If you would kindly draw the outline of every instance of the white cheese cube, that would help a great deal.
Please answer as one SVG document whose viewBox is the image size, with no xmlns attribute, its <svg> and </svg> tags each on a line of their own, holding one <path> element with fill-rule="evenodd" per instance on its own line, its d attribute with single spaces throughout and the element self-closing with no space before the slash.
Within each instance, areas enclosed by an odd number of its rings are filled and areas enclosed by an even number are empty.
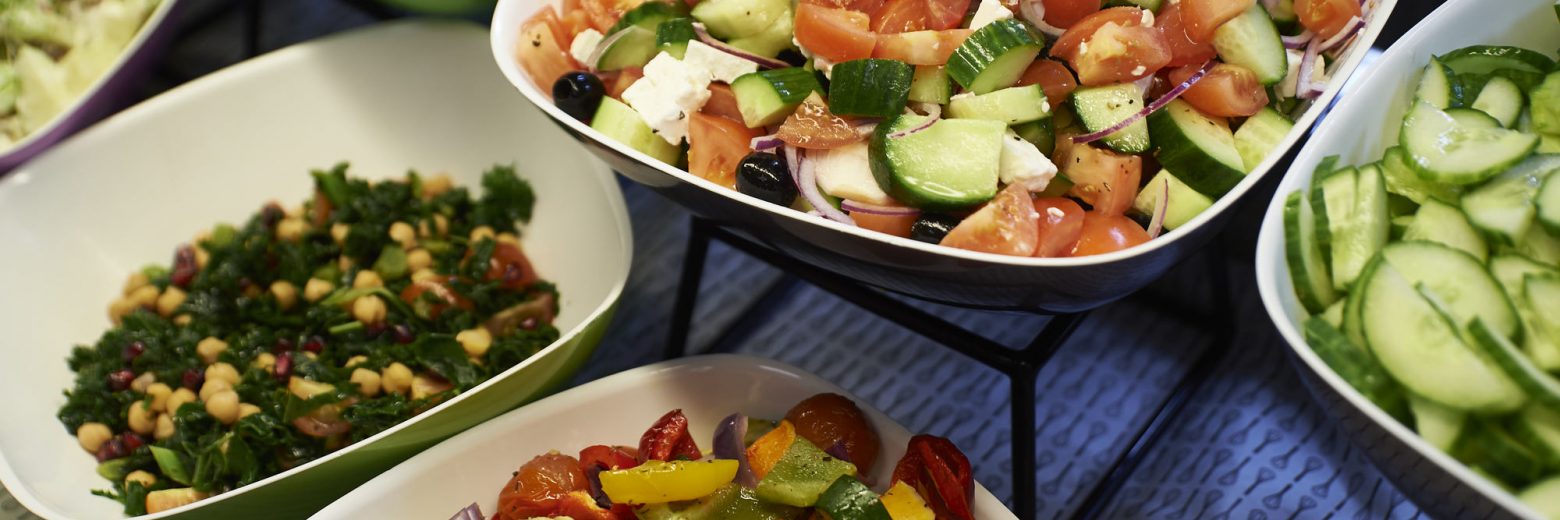
<svg viewBox="0 0 1560 520">
<path fill-rule="evenodd" d="M 1002 5 L 999 0 L 981 0 L 976 11 L 971 20 L 969 29 L 978 29 L 998 20 L 1006 18 L 1011 18 L 1013 15 L 1012 11 Z"/>
<path fill-rule="evenodd" d="M 754 62 L 733 55 L 722 51 L 696 40 L 690 40 L 683 61 L 689 65 L 701 67 L 708 71 L 712 80 L 731 83 L 739 76 L 757 71 L 758 65 Z"/>
<path fill-rule="evenodd" d="M 687 136 L 689 115 L 700 109 L 709 98 L 710 72 L 701 66 L 691 65 L 661 52 L 645 66 L 645 75 L 623 92 L 622 98 L 641 115 L 642 119 L 660 136 L 671 144 L 678 145 Z"/>
<path fill-rule="evenodd" d="M 570 53 L 573 58 L 580 63 L 588 67 L 594 68 L 595 64 L 590 62 L 590 58 L 604 37 L 601 33 L 593 29 L 588 29 L 576 34 L 570 46 Z"/>
<path fill-rule="evenodd" d="M 881 205 L 895 204 L 892 198 L 879 187 L 871 171 L 868 156 L 868 144 L 863 141 L 842 147 L 826 150 L 808 151 L 807 160 L 813 161 L 820 190 L 829 195 L 858 202 Z"/>
<path fill-rule="evenodd" d="M 1032 144 L 1019 136 L 1009 128 L 1003 138 L 1003 147 L 999 162 L 999 178 L 1003 184 L 1018 184 L 1033 192 L 1043 191 L 1058 172 L 1057 166 Z"/>
</svg>

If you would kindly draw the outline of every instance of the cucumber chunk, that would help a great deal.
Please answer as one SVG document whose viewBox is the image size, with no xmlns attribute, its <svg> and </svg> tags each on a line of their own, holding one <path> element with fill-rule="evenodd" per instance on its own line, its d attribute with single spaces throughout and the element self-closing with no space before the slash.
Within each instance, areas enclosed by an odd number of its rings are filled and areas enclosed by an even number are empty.
<svg viewBox="0 0 1560 520">
<path fill-rule="evenodd" d="M 613 98 L 605 97 L 591 121 L 591 127 L 614 140 L 660 161 L 674 165 L 678 163 L 682 152 L 680 147 L 672 145 L 657 135 L 643 120 L 639 113 L 629 106 Z"/>
<path fill-rule="evenodd" d="M 948 106 L 949 117 L 968 119 L 982 119 L 999 121 L 1009 125 L 1016 125 L 1049 118 L 1051 114 L 1045 95 L 1038 84 L 1019 87 L 1011 87 L 984 94 L 954 96 Z"/>
<path fill-rule="evenodd" d="M 1303 324 L 1304 336 L 1314 352 L 1336 373 L 1364 396 L 1388 413 L 1397 417 L 1405 417 L 1408 412 L 1401 387 L 1391 378 L 1369 351 L 1351 342 L 1338 330 L 1320 317 L 1311 317 Z"/>
<path fill-rule="evenodd" d="M 1234 142 L 1246 172 L 1252 171 L 1271 153 L 1275 150 L 1292 129 L 1294 125 L 1289 119 L 1270 107 L 1265 107 L 1256 114 L 1246 119 L 1234 133 Z"/>
<path fill-rule="evenodd" d="M 691 18 L 682 17 L 668 20 L 661 23 L 656 29 L 656 37 L 655 41 L 657 50 L 661 52 L 665 52 L 678 59 L 684 58 L 689 40 L 696 38 L 696 33 L 693 27 Z"/>
<path fill-rule="evenodd" d="M 1458 459 L 1486 470 L 1495 482 L 1510 486 L 1520 486 L 1542 477 L 1546 468 L 1538 454 L 1518 440 L 1509 432 L 1502 422 L 1491 418 L 1478 417 L 1470 420 L 1467 441 L 1456 448 Z"/>
<path fill-rule="evenodd" d="M 1487 82 L 1471 106 L 1474 109 L 1486 113 L 1498 121 L 1502 127 L 1510 128 L 1516 121 L 1522 110 L 1524 103 L 1524 98 L 1521 90 L 1515 83 L 1503 77 L 1494 77 Z"/>
<path fill-rule="evenodd" d="M 1163 227 L 1168 231 L 1181 227 L 1201 213 L 1211 207 L 1213 200 L 1187 186 L 1167 170 L 1162 169 L 1147 183 L 1134 200 L 1133 207 L 1136 212 L 1146 215 L 1152 215 L 1166 189 L 1168 182 L 1169 205 L 1164 211 Z"/>
<path fill-rule="evenodd" d="M 1451 454 L 1467 430 L 1467 413 L 1410 394 L 1407 398 L 1408 405 L 1414 418 L 1414 430 L 1426 441 L 1443 452 Z"/>
<path fill-rule="evenodd" d="M 1478 183 L 1500 173 L 1530 155 L 1539 142 L 1537 136 L 1506 129 L 1470 128 L 1426 102 L 1417 102 L 1402 123 L 1400 143 L 1412 167 L 1426 180 L 1461 185 Z"/>
<path fill-rule="evenodd" d="M 1534 155 L 1510 168 L 1480 187 L 1462 196 L 1462 205 L 1472 224 L 1490 234 L 1505 244 L 1516 244 L 1528 234 L 1536 211 L 1534 201 L 1539 187 L 1556 170 L 1560 170 L 1560 155 Z"/>
<path fill-rule="evenodd" d="M 1527 304 L 1532 308 L 1532 327 L 1538 336 L 1555 348 L 1560 349 L 1560 276 L 1527 274 L 1524 278 L 1524 291 Z"/>
<path fill-rule="evenodd" d="M 996 193 L 1003 137 L 1007 127 L 1000 122 L 970 119 L 944 119 L 919 132 L 901 137 L 889 138 L 889 134 L 912 128 L 926 120 L 924 115 L 899 115 L 879 125 L 869 145 L 869 156 L 872 172 L 880 187 L 897 200 L 928 209 L 952 209 L 967 208 L 991 199 Z"/>
<path fill-rule="evenodd" d="M 953 93 L 952 85 L 948 77 L 944 66 L 916 66 L 915 72 L 908 97 L 909 101 L 928 103 L 934 103 L 942 105 L 948 104 Z"/>
<path fill-rule="evenodd" d="M 1219 26 L 1215 31 L 1212 43 L 1220 58 L 1226 63 L 1239 66 L 1252 71 L 1264 85 L 1273 85 L 1282 81 L 1289 70 L 1286 52 L 1277 29 L 1268 14 L 1259 4 L 1254 3 L 1241 14 Z"/>
<path fill-rule="evenodd" d="M 1423 284 L 1444 301 L 1450 314 L 1455 318 L 1460 328 L 1474 317 L 1480 317 L 1496 330 L 1507 337 L 1516 336 L 1519 326 L 1515 309 L 1496 279 L 1486 269 L 1483 262 L 1464 252 L 1438 243 L 1421 241 L 1404 241 L 1391 244 L 1381 250 L 1382 256 L 1395 271 L 1415 284 Z"/>
<path fill-rule="evenodd" d="M 1054 153 L 1056 136 L 1053 127 L 1053 121 L 1050 117 L 1040 120 L 1013 126 L 1013 130 L 1021 137 L 1035 146 L 1039 150 L 1048 157 Z"/>
<path fill-rule="evenodd" d="M 1457 96 L 1454 92 L 1456 81 L 1450 70 L 1443 65 L 1439 60 L 1432 58 L 1423 71 L 1415 93 L 1416 99 L 1424 101 L 1439 109 L 1446 109 L 1452 107 Z"/>
<path fill-rule="evenodd" d="M 1316 239 L 1316 220 L 1304 191 L 1296 191 L 1287 198 L 1284 211 L 1284 220 L 1286 243 L 1286 261 L 1290 271 L 1298 300 L 1312 313 L 1320 312 L 1340 298 L 1334 287 Z M 1145 193 L 1149 192 L 1154 184 L 1151 182 Z"/>
<path fill-rule="evenodd" d="M 1149 116 L 1148 123 L 1151 140 L 1159 146 L 1159 162 L 1188 185 L 1211 198 L 1218 198 L 1238 184 L 1244 177 L 1244 163 L 1235 145 L 1233 134 L 1224 120 L 1204 115 L 1184 100 L 1176 99 Z"/>
<path fill-rule="evenodd" d="M 913 66 L 896 60 L 867 58 L 842 62 L 833 67 L 829 90 L 829 108 L 832 113 L 842 116 L 877 117 L 888 117 L 899 115 L 905 108 L 914 73 Z"/>
<path fill-rule="evenodd" d="M 632 67 L 644 66 L 658 53 L 655 30 L 632 25 L 618 30 L 623 34 L 601 53 L 595 68 L 604 71 L 614 71 Z M 656 4 L 653 2 L 646 5 Z"/>
<path fill-rule="evenodd" d="M 1560 413 L 1543 406 L 1531 403 L 1510 421 L 1510 431 L 1515 438 L 1534 451 L 1548 467 L 1560 467 Z"/>
<path fill-rule="evenodd" d="M 643 3 L 624 13 L 619 19 L 605 34 L 610 35 L 632 26 L 639 27 L 653 31 L 663 22 L 683 15 L 681 1 L 675 4 L 657 0 L 651 0 Z"/>
<path fill-rule="evenodd" d="M 793 112 L 811 93 L 822 90 L 815 77 L 811 72 L 801 68 L 792 67 L 778 69 L 764 70 L 743 75 L 732 82 L 731 86 L 746 127 L 757 128 L 781 122 Z"/>
<path fill-rule="evenodd" d="M 1081 88 L 1072 93 L 1070 101 L 1076 115 L 1090 133 L 1106 129 L 1134 115 L 1144 108 L 1142 94 L 1134 84 L 1126 83 L 1108 86 Z M 1120 152 L 1133 154 L 1146 152 L 1150 146 L 1150 138 L 1147 121 L 1139 120 L 1124 128 L 1106 136 L 1101 140 L 1109 147 Z"/>
<path fill-rule="evenodd" d="M 691 16 L 705 24 L 712 36 L 723 39 L 730 45 L 755 54 L 771 57 L 792 45 L 794 13 L 791 0 L 706 0 L 698 3 L 691 11 Z"/>
<path fill-rule="evenodd" d="M 1488 257 L 1488 247 L 1478 231 L 1468 221 L 1462 211 L 1456 207 L 1431 199 L 1420 206 L 1414 217 L 1413 221 L 1403 233 L 1403 240 L 1420 240 L 1440 243 L 1468 253 L 1483 263 Z"/>
<path fill-rule="evenodd" d="M 1016 82 L 1042 48 L 1042 41 L 1032 33 L 1024 22 L 1011 18 L 1005 18 L 993 22 L 973 32 L 951 55 L 947 64 L 947 71 L 953 79 L 968 90 L 978 94 L 982 94 L 1011 86 Z"/>
</svg>

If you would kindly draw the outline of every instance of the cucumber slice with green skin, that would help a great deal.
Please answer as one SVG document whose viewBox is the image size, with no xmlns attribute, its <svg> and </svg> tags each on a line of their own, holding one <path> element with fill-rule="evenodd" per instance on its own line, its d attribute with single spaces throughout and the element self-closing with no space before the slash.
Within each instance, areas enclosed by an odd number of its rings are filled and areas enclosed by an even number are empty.
<svg viewBox="0 0 1560 520">
<path fill-rule="evenodd" d="M 1560 265 L 1560 237 L 1548 233 L 1544 226 L 1530 225 L 1526 234 L 1514 246 L 1507 248 L 1496 248 L 1503 252 L 1507 250 L 1530 257 L 1541 262 L 1553 265 Z"/>
<path fill-rule="evenodd" d="M 1439 243 L 1466 252 L 1483 263 L 1488 257 L 1488 248 L 1479 231 L 1470 224 L 1461 210 L 1453 206 L 1432 199 L 1426 201 L 1415 214 L 1412 222 L 1403 233 L 1403 240 L 1420 240 Z"/>
<path fill-rule="evenodd" d="M 662 22 L 656 29 L 656 47 L 658 51 L 667 53 L 678 59 L 683 59 L 687 48 L 688 42 L 696 37 L 696 33 L 693 27 L 691 18 L 675 18 Z"/>
<path fill-rule="evenodd" d="M 910 101 L 943 105 L 949 104 L 953 91 L 951 82 L 947 75 L 945 67 L 941 66 L 916 66 L 915 72 L 908 97 Z"/>
<path fill-rule="evenodd" d="M 1455 50 L 1439 57 L 1442 62 L 1457 75 L 1499 75 L 1513 80 L 1525 90 L 1531 88 L 1544 78 L 1542 77 L 1555 68 L 1555 62 L 1543 53 L 1518 47 L 1504 46 L 1476 45 Z"/>
<path fill-rule="evenodd" d="M 1546 179 L 1535 196 L 1536 216 L 1538 220 L 1550 233 L 1560 235 L 1560 175 L 1551 174 Z"/>
<path fill-rule="evenodd" d="M 1424 68 L 1415 93 L 1416 99 L 1424 101 L 1439 109 L 1452 108 L 1457 97 L 1455 92 L 1456 82 L 1455 78 L 1450 70 L 1436 58 L 1431 58 L 1429 64 Z"/>
<path fill-rule="evenodd" d="M 1308 188 L 1309 194 L 1307 198 L 1312 206 L 1316 220 L 1317 242 L 1326 265 L 1331 265 L 1331 228 L 1325 204 L 1325 197 L 1321 190 L 1321 184 L 1326 178 L 1336 172 L 1337 157 L 1336 155 L 1324 157 L 1315 168 Z"/>
<path fill-rule="evenodd" d="M 1343 289 L 1352 285 L 1366 264 L 1388 242 L 1391 223 L 1387 206 L 1387 196 L 1379 168 L 1367 164 L 1349 174 L 1336 174 L 1323 181 L 1322 188 L 1328 224 L 1331 236 L 1331 271 L 1335 288 Z"/>
<path fill-rule="evenodd" d="M 1256 114 L 1245 120 L 1234 133 L 1234 142 L 1246 172 L 1252 171 L 1271 153 L 1275 150 L 1293 127 L 1293 123 L 1286 117 L 1269 107 L 1265 107 Z"/>
<path fill-rule="evenodd" d="M 1369 400 L 1395 417 L 1406 417 L 1408 411 L 1401 387 L 1386 372 L 1368 350 L 1350 342 L 1343 333 L 1319 317 L 1311 317 L 1304 322 L 1303 330 L 1308 345 L 1336 373 Z"/>
<path fill-rule="evenodd" d="M 910 129 L 926 120 L 924 115 L 900 115 L 878 125 L 869 145 L 869 158 L 872 172 L 880 187 L 895 199 L 915 206 L 933 210 L 967 208 L 990 200 L 996 194 L 999 164 L 1006 125 L 995 121 L 967 119 L 944 119 L 917 133 L 890 139 L 888 134 Z"/>
<path fill-rule="evenodd" d="M 1515 495 L 1518 499 L 1545 518 L 1560 518 L 1560 477 L 1555 477 L 1532 484 Z M 1560 4 L 1556 8 L 1557 15 L 1560 15 Z"/>
<path fill-rule="evenodd" d="M 1018 87 L 1011 87 L 984 94 L 953 97 L 948 106 L 948 117 L 970 119 L 982 119 L 999 121 L 1009 125 L 1016 125 L 1046 119 L 1052 115 L 1042 88 L 1037 84 Z M 1146 139 L 1146 127 L 1144 133 Z"/>
<path fill-rule="evenodd" d="M 675 5 L 671 3 L 656 0 L 652 0 L 643 3 L 636 7 L 624 13 L 620 19 L 605 34 L 609 36 L 617 32 L 632 26 L 640 27 L 654 32 L 662 22 L 685 15 L 684 11 L 680 8 L 683 4 L 679 2 Z"/>
<path fill-rule="evenodd" d="M 1418 204 L 1422 204 L 1431 199 L 1452 204 L 1458 203 L 1461 198 L 1461 187 L 1429 181 L 1419 177 L 1416 171 L 1409 165 L 1401 147 L 1394 146 L 1386 150 L 1380 166 L 1389 192 L 1403 196 Z"/>
<path fill-rule="evenodd" d="M 1415 431 L 1426 441 L 1443 452 L 1452 454 L 1467 430 L 1468 417 L 1466 412 L 1448 407 L 1410 394 L 1406 399 L 1413 416 Z"/>
<path fill-rule="evenodd" d="M 1471 108 L 1450 108 L 1444 112 L 1458 123 L 1457 124 L 1470 129 L 1495 129 L 1502 128 L 1501 122 L 1494 117 L 1482 111 Z"/>
<path fill-rule="evenodd" d="M 1390 265 L 1381 262 L 1361 284 L 1363 329 L 1367 344 L 1384 368 L 1409 391 L 1451 408 L 1480 413 L 1502 413 L 1518 409 L 1526 398 L 1521 389 L 1503 371 L 1462 341 L 1460 331 L 1419 294 L 1411 282 Z"/>
<path fill-rule="evenodd" d="M 656 30 L 631 25 L 618 31 L 624 34 L 603 51 L 596 65 L 597 69 L 604 71 L 614 71 L 632 67 L 639 67 L 645 65 L 659 52 L 656 42 Z"/>
<path fill-rule="evenodd" d="M 1055 133 L 1053 129 L 1053 122 L 1051 118 L 1046 118 L 1037 121 L 1016 125 L 1012 128 L 1019 136 L 1032 144 L 1048 157 L 1054 153 L 1055 145 Z"/>
<path fill-rule="evenodd" d="M 1284 212 L 1286 258 L 1298 300 L 1312 313 L 1321 312 L 1338 300 L 1339 295 L 1335 290 L 1316 241 L 1316 221 L 1312 212 L 1312 206 L 1305 198 L 1305 192 L 1295 191 L 1287 197 Z M 1155 183 L 1151 182 L 1145 193 L 1151 190 Z"/>
<path fill-rule="evenodd" d="M 966 89 L 977 94 L 982 94 L 1011 86 L 1019 79 L 1025 69 L 1033 62 L 1043 45 L 1042 41 L 1030 31 L 1027 24 L 1014 18 L 1005 18 L 993 22 L 975 31 L 952 53 L 946 66 L 949 76 Z"/>
<path fill-rule="evenodd" d="M 1259 5 L 1254 3 L 1241 14 L 1219 26 L 1215 31 L 1212 43 L 1222 61 L 1251 70 L 1264 85 L 1273 85 L 1282 81 L 1287 74 L 1288 64 L 1285 48 L 1276 27 L 1266 11 Z"/>
<path fill-rule="evenodd" d="M 843 62 L 835 65 L 832 70 L 829 89 L 829 110 L 836 115 L 866 117 L 891 117 L 903 112 L 907 102 L 914 71 L 911 65 L 896 60 L 868 58 Z"/>
<path fill-rule="evenodd" d="M 1544 406 L 1552 410 L 1560 410 L 1560 382 L 1536 366 L 1508 339 L 1479 318 L 1475 318 L 1469 326 L 1469 334 L 1475 344 L 1490 358 L 1505 371 L 1509 377 L 1525 390 L 1534 403 Z"/>
<path fill-rule="evenodd" d="M 1381 250 L 1382 256 L 1395 272 L 1416 284 L 1423 284 L 1445 302 L 1449 312 L 1457 321 L 1459 328 L 1475 317 L 1481 318 L 1506 337 L 1513 337 L 1520 331 L 1515 309 L 1498 282 L 1487 270 L 1482 262 L 1467 253 L 1438 243 L 1421 241 L 1404 241 L 1391 244 Z"/>
<path fill-rule="evenodd" d="M 1400 143 L 1412 167 L 1426 180 L 1459 185 L 1475 184 L 1496 175 L 1530 155 L 1538 144 L 1537 136 L 1506 129 L 1472 128 L 1459 122 L 1445 112 L 1425 102 L 1417 102 L 1401 124 Z"/>
<path fill-rule="evenodd" d="M 1357 171 L 1354 167 L 1330 171 L 1313 185 L 1310 199 L 1317 222 L 1318 244 L 1332 272 L 1341 273 L 1334 259 L 1334 238 L 1348 234 L 1355 210 Z M 1342 289 L 1344 285 L 1334 275 L 1335 287 Z"/>
<path fill-rule="evenodd" d="M 1106 0 L 1104 4 L 1105 8 L 1121 6 L 1132 7 L 1137 7 L 1152 12 L 1157 12 L 1162 3 L 1161 0 Z"/>
<path fill-rule="evenodd" d="M 1070 101 L 1076 115 L 1090 133 L 1106 129 L 1138 113 L 1144 106 L 1142 94 L 1135 85 L 1127 83 L 1107 86 L 1080 88 L 1072 93 Z M 1133 154 L 1146 152 L 1150 146 L 1150 136 L 1147 122 L 1139 120 L 1120 130 L 1106 136 L 1101 140 L 1110 148 L 1125 153 Z"/>
<path fill-rule="evenodd" d="M 1532 156 L 1510 168 L 1485 184 L 1465 194 L 1462 198 L 1461 203 L 1472 224 L 1490 234 L 1503 244 L 1516 244 L 1528 235 L 1536 210 L 1534 202 L 1539 187 L 1556 170 L 1560 170 L 1560 155 L 1543 154 Z"/>
<path fill-rule="evenodd" d="M 1343 330 L 1348 338 L 1356 344 L 1367 345 L 1367 341 L 1364 332 L 1364 316 L 1363 311 L 1364 293 L 1361 289 L 1348 292 L 1344 300 L 1343 315 Z M 1385 262 L 1378 254 L 1361 272 L 1361 280 L 1369 279 L 1374 274 L 1374 270 Z"/>
<path fill-rule="evenodd" d="M 1560 316 L 1560 305 L 1536 301 L 1530 298 L 1524 286 L 1526 276 L 1560 278 L 1560 269 L 1517 254 L 1504 254 L 1493 257 L 1489 263 L 1490 270 L 1516 308 L 1522 327 L 1522 347 L 1530 359 L 1539 367 L 1546 370 L 1560 369 L 1560 327 L 1553 327 L 1553 331 L 1540 326 L 1539 320 L 1545 316 L 1537 313 L 1535 307 L 1548 306 L 1553 315 Z"/>
<path fill-rule="evenodd" d="M 1244 178 L 1244 163 L 1235 145 L 1233 134 L 1223 120 L 1205 116 L 1183 100 L 1177 99 L 1147 117 L 1151 141 L 1157 145 L 1159 163 L 1174 173 L 1184 182 L 1201 193 L 1215 199 L 1227 192 Z"/>
<path fill-rule="evenodd" d="M 1528 274 L 1524 276 L 1524 291 L 1527 303 L 1533 308 L 1533 326 L 1536 331 L 1550 341 L 1560 341 L 1560 276 Z"/>
<path fill-rule="evenodd" d="M 704 24 L 713 37 L 724 39 L 727 44 L 761 56 L 772 57 L 782 50 L 792 46 L 794 12 L 791 0 L 709 0 L 699 2 L 691 11 L 691 15 Z"/>
<path fill-rule="evenodd" d="M 750 128 L 757 128 L 781 122 L 795 110 L 812 92 L 821 92 L 821 87 L 812 73 L 802 68 L 791 67 L 787 68 L 764 70 L 743 75 L 732 82 L 731 86 L 744 120 L 744 124 Z"/>
<path fill-rule="evenodd" d="M 1555 72 L 1547 75 L 1541 83 L 1529 91 L 1531 118 L 1534 130 L 1546 134 L 1560 134 L 1560 72 Z"/>
<path fill-rule="evenodd" d="M 1509 421 L 1509 431 L 1517 440 L 1534 451 L 1548 468 L 1560 468 L 1560 413 L 1543 406 L 1530 404 Z"/>
<path fill-rule="evenodd" d="M 1487 82 L 1471 106 L 1474 109 L 1489 115 L 1498 121 L 1502 127 L 1510 128 L 1516 121 L 1521 112 L 1524 105 L 1524 97 L 1520 88 L 1512 81 L 1503 77 L 1494 77 Z"/>
<path fill-rule="evenodd" d="M 1329 324 L 1341 331 L 1343 326 L 1344 317 L 1343 316 L 1345 304 L 1344 300 L 1340 300 L 1335 302 L 1325 310 L 1320 316 Z"/>
<path fill-rule="evenodd" d="M 1213 200 L 1187 186 L 1167 170 L 1162 169 L 1147 183 L 1134 200 L 1133 209 L 1142 215 L 1153 215 L 1161 197 L 1167 190 L 1169 194 L 1169 206 L 1164 209 L 1163 227 L 1168 231 L 1181 227 L 1201 213 L 1211 207 Z"/>
<path fill-rule="evenodd" d="M 639 113 L 629 106 L 610 97 L 603 99 L 591 122 L 591 127 L 618 142 L 668 164 L 676 165 L 679 161 L 682 151 L 680 147 L 672 145 L 657 135 L 643 120 Z"/>
<path fill-rule="evenodd" d="M 1470 419 L 1466 441 L 1457 446 L 1455 457 L 1483 468 L 1500 483 L 1512 486 L 1520 486 L 1542 477 L 1545 471 L 1545 463 L 1536 452 L 1515 438 L 1498 419 L 1481 417 Z"/>
</svg>

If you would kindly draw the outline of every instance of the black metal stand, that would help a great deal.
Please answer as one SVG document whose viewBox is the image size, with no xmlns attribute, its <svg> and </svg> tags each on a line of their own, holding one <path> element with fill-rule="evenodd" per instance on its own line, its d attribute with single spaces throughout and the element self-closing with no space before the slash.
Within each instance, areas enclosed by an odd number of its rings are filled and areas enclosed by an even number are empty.
<svg viewBox="0 0 1560 520">
<path fill-rule="evenodd" d="M 755 300 L 715 341 L 713 351 L 737 344 L 734 336 L 753 329 L 752 322 L 762 320 L 762 311 L 800 279 L 1005 374 L 1010 379 L 1012 435 L 1013 484 L 1015 511 L 1021 518 L 1034 518 L 1036 511 L 1036 386 L 1039 372 L 1087 316 L 1088 312 L 1049 315 L 1050 319 L 1027 346 L 1014 350 L 849 278 L 809 265 L 738 235 L 709 220 L 693 218 L 665 352 L 667 359 L 687 354 L 691 323 L 697 303 L 710 242 L 715 239 L 783 271 L 784 275 Z M 1110 469 L 1073 516 L 1077 518 L 1097 518 L 1154 443 L 1169 426 L 1190 397 L 1223 358 L 1231 337 L 1228 331 L 1218 331 L 1213 344 L 1202 352 L 1194 365 Z M 1222 255 L 1209 254 L 1209 279 L 1214 285 L 1216 311 L 1228 307 L 1229 293 Z M 1214 324 L 1209 315 L 1188 317 L 1196 324 Z M 1185 304 L 1163 307 L 1189 312 Z M 1146 298 L 1163 298 L 1150 292 Z"/>
</svg>

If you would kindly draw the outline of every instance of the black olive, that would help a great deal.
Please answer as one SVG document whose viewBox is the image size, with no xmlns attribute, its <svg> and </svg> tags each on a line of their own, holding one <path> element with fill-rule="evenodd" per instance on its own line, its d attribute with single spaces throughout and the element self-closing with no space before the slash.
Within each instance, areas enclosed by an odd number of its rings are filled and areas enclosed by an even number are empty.
<svg viewBox="0 0 1560 520">
<path fill-rule="evenodd" d="M 795 49 L 784 49 L 777 56 L 778 59 L 794 67 L 801 67 L 805 65 L 807 61 L 807 57 Z"/>
<path fill-rule="evenodd" d="M 753 152 L 744 157 L 738 164 L 736 175 L 737 187 L 740 192 L 780 206 L 790 206 L 794 201 L 798 193 L 797 187 L 791 177 L 784 159 L 777 154 L 765 152 Z"/>
<path fill-rule="evenodd" d="M 605 88 L 601 80 L 593 74 L 586 72 L 574 71 L 562 75 L 554 84 L 552 88 L 552 94 L 555 104 L 566 113 L 578 120 L 589 123 L 602 100 L 605 92 Z"/>
<path fill-rule="evenodd" d="M 953 228 L 959 224 L 960 219 L 946 214 L 923 212 L 914 222 L 911 227 L 910 238 L 921 241 L 934 244 L 940 243 Z"/>
</svg>

